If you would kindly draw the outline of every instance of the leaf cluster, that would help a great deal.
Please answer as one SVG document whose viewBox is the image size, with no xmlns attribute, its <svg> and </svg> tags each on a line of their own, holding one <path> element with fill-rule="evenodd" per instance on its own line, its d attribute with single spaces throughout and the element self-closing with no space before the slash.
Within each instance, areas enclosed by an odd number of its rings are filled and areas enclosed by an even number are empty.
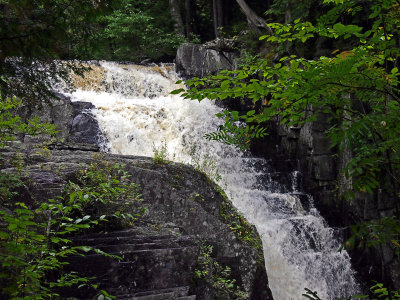
<svg viewBox="0 0 400 300">
<path fill-rule="evenodd" d="M 67 74 L 66 63 L 62 67 L 55 59 L 68 57 L 73 40 L 79 37 L 82 48 L 92 27 L 87 25 L 101 12 L 107 9 L 110 0 L 93 1 L 89 0 L 76 1 L 56 0 L 38 0 L 34 1 L 4 0 L 0 2 L 0 91 L 4 97 L 15 97 L 32 102 L 44 99 L 48 99 L 54 95 L 51 91 L 52 81 L 58 76 Z"/>
<path fill-rule="evenodd" d="M 110 225 L 117 227 L 124 227 L 129 226 L 143 214 L 144 209 L 138 206 L 143 199 L 139 191 L 141 186 L 133 182 L 130 182 L 130 176 L 123 165 L 115 164 L 105 161 L 92 162 L 88 167 L 81 170 L 74 180 L 70 181 L 65 188 L 63 201 L 74 209 L 70 212 L 74 215 L 81 218 L 85 215 L 88 214 L 96 218 L 105 215 L 107 219 L 111 220 Z"/>
<path fill-rule="evenodd" d="M 36 209 L 30 209 L 23 203 L 17 203 L 17 207 L 12 211 L 0 211 L 0 220 L 5 226 L 0 229 L 0 256 L 1 266 L 0 273 L 1 291 L 2 295 L 15 299 L 27 298 L 32 299 L 49 299 L 60 296 L 57 289 L 77 285 L 86 285 L 90 283 L 90 278 L 84 278 L 73 272 L 63 274 L 62 269 L 67 263 L 66 258 L 72 255 L 83 255 L 88 252 L 92 251 L 113 257 L 99 250 L 84 246 L 72 246 L 68 236 L 88 228 L 105 220 L 103 216 L 96 221 L 88 215 L 81 219 L 73 219 L 68 214 L 70 208 L 54 200 L 50 200 Z"/>
<path fill-rule="evenodd" d="M 219 264 L 212 255 L 213 251 L 213 246 L 209 245 L 202 245 L 200 251 L 198 258 L 197 265 L 194 275 L 195 279 L 199 280 L 203 280 L 213 288 L 214 294 L 215 299 L 234 299 L 238 300 L 243 299 L 247 299 L 248 296 L 247 293 L 243 292 L 237 284 L 235 279 L 231 279 L 231 268 L 228 266 L 224 267 Z"/>
<path fill-rule="evenodd" d="M 332 140 L 332 146 L 342 150 L 349 146 L 354 154 L 344 171 L 347 176 L 354 178 L 353 185 L 347 196 L 354 196 L 354 192 L 361 191 L 373 192 L 381 183 L 380 178 L 384 177 L 397 186 L 400 182 L 399 129 L 400 109 L 399 71 L 396 67 L 400 49 L 396 46 L 396 37 L 399 33 L 400 27 L 398 5 L 396 1 L 382 0 L 371 5 L 371 17 L 373 24 L 369 30 L 358 26 L 336 23 L 331 26 L 314 25 L 297 19 L 291 24 L 268 24 L 274 31 L 274 35 L 264 35 L 259 37 L 273 43 L 281 43 L 298 41 L 303 42 L 318 36 L 331 39 L 358 40 L 357 45 L 350 50 L 334 50 L 331 57 L 321 57 L 315 61 L 293 55 L 284 56 L 274 64 L 262 59 L 255 63 L 233 71 L 224 71 L 217 75 L 201 79 L 195 78 L 185 81 L 190 89 L 173 91 L 188 99 L 246 99 L 262 107 L 255 113 L 238 117 L 238 112 L 226 112 L 218 117 L 230 117 L 220 133 L 209 134 L 208 139 L 215 139 L 231 143 L 235 141 L 226 134 L 235 130 L 228 126 L 238 119 L 248 124 L 263 124 L 270 120 L 278 119 L 282 123 L 291 126 L 300 126 L 305 123 L 315 121 L 318 115 L 322 115 L 329 119 L 333 127 L 327 132 Z"/>
<path fill-rule="evenodd" d="M 166 57 L 170 57 L 174 56 L 177 48 L 180 44 L 186 41 L 185 37 L 175 33 L 173 29 L 173 24 L 170 16 L 168 2 L 163 1 L 114 0 L 111 5 L 110 10 L 98 16 L 92 24 L 92 32 L 88 35 L 89 41 L 87 49 L 83 49 L 81 44 L 78 39 L 72 49 L 73 53 L 78 57 L 86 59 L 100 59 L 134 61 L 139 62 L 147 58 L 154 60 L 159 60 Z"/>
<path fill-rule="evenodd" d="M 46 134 L 54 135 L 56 133 L 55 126 L 52 124 L 41 123 L 37 117 L 34 118 L 25 122 L 22 121 L 21 117 L 16 114 L 17 110 L 23 103 L 15 98 L 3 98 L 0 92 L 0 148 L 5 146 L 5 142 L 15 139 L 17 135 L 22 133 L 31 135 Z"/>
<path fill-rule="evenodd" d="M 129 175 L 122 165 L 103 162 L 94 162 L 87 168 L 80 171 L 75 181 L 70 183 L 66 186 L 64 195 L 56 200 L 48 200 L 35 209 L 28 208 L 24 203 L 16 203 L 17 207 L 12 210 L 0 210 L 0 221 L 5 226 L 0 228 L 0 280 L 2 288 L 2 294 L 12 298 L 49 299 L 60 296 L 60 290 L 67 287 L 88 285 L 97 290 L 97 286 L 91 283 L 92 278 L 84 278 L 73 272 L 65 273 L 62 268 L 68 264 L 68 257 L 74 255 L 84 255 L 90 251 L 114 258 L 119 258 L 92 247 L 86 246 L 73 246 L 71 236 L 99 228 L 100 224 L 111 221 L 113 227 L 131 225 L 133 221 L 140 217 L 143 210 L 137 204 L 141 199 L 138 185 L 129 181 Z M 100 291 L 99 299 L 109 299 L 113 298 L 105 291 Z M 6 192 L 5 197 L 13 196 Z"/>
<path fill-rule="evenodd" d="M 342 247 L 342 249 L 345 247 L 350 249 L 356 247 L 356 246 L 360 248 L 367 247 L 376 247 L 380 245 L 385 244 L 389 242 L 396 250 L 397 255 L 400 255 L 400 221 L 394 217 L 384 217 L 377 220 L 373 220 L 366 222 L 361 223 L 351 226 L 352 234 Z"/>
</svg>

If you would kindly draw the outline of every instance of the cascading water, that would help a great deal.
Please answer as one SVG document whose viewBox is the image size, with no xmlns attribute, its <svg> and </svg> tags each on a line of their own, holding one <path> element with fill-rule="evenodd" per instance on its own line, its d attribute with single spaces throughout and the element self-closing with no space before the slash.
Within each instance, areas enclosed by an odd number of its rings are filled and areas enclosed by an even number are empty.
<svg viewBox="0 0 400 300">
<path fill-rule="evenodd" d="M 107 137 L 108 145 L 102 145 L 113 153 L 131 155 L 154 156 L 154 149 L 164 148 L 167 152 L 170 160 L 194 165 L 211 175 L 226 192 L 233 203 L 256 228 L 262 237 L 266 266 L 271 290 L 276 300 L 300 299 L 305 287 L 318 292 L 321 299 L 331 299 L 357 294 L 358 288 L 348 255 L 345 251 L 338 252 L 340 245 L 333 237 L 333 230 L 329 228 L 312 204 L 312 198 L 305 206 L 294 193 L 279 193 L 279 185 L 271 179 L 268 163 L 263 159 L 250 157 L 234 147 L 203 139 L 204 134 L 215 130 L 222 122 L 214 115 L 222 110 L 212 102 L 204 99 L 201 103 L 186 100 L 168 93 L 177 87 L 174 83 L 178 78 L 171 65 L 148 67 L 101 62 L 85 77 L 85 81 L 74 79 L 75 90 L 61 90 L 75 100 L 92 102 L 96 107 L 92 112 L 96 117 L 103 133 Z M 296 189 L 297 183 L 293 181 L 291 189 Z M 297 181 L 298 174 L 294 172 L 293 177 Z"/>
</svg>

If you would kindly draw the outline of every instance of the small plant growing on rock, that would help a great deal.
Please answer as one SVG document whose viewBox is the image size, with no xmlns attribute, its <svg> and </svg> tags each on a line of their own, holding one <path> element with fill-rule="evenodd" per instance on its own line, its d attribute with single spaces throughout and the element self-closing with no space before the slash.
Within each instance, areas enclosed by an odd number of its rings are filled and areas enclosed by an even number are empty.
<svg viewBox="0 0 400 300">
<path fill-rule="evenodd" d="M 209 245 L 202 245 L 200 249 L 200 253 L 198 258 L 197 265 L 194 276 L 196 280 L 202 280 L 213 289 L 215 299 L 230 299 L 243 300 L 248 298 L 247 293 L 242 291 L 239 286 L 236 285 L 236 280 L 231 278 L 231 268 L 228 266 L 224 267 L 219 264 L 212 256 L 213 250 L 213 246 Z"/>
<path fill-rule="evenodd" d="M 123 165 L 115 164 L 105 161 L 91 163 L 88 167 L 81 170 L 74 181 L 70 181 L 65 190 L 68 197 L 63 198 L 69 205 L 76 204 L 75 214 L 79 215 L 90 214 L 91 216 L 98 217 L 102 215 L 106 215 L 108 219 L 112 219 L 112 222 L 107 223 L 117 227 L 125 227 L 130 226 L 141 216 L 144 210 L 137 204 L 143 200 L 139 192 L 140 186 L 133 182 L 129 182 L 130 176 Z"/>
<path fill-rule="evenodd" d="M 162 142 L 160 147 L 155 147 L 157 146 L 153 145 L 153 151 L 154 155 L 153 159 L 154 163 L 159 164 L 163 164 L 167 163 L 168 152 L 167 149 L 166 141 Z"/>
</svg>

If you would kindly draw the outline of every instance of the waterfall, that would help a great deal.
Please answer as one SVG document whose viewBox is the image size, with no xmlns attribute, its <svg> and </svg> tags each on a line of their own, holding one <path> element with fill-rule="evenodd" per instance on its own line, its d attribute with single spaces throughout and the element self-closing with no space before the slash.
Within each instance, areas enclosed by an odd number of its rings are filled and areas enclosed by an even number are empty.
<svg viewBox="0 0 400 300">
<path fill-rule="evenodd" d="M 73 80 L 74 88 L 61 90 L 74 100 L 92 102 L 97 108 L 92 110 L 108 143 L 103 146 L 112 153 L 153 157 L 155 149 L 163 149 L 170 160 L 190 164 L 207 173 L 222 187 L 235 206 L 257 229 L 262 238 L 266 267 L 270 286 L 275 300 L 301 299 L 305 287 L 318 292 L 320 299 L 331 299 L 357 294 L 358 288 L 347 251 L 338 252 L 340 244 L 334 237 L 333 229 L 329 228 L 313 205 L 311 197 L 306 198 L 307 204 L 296 195 L 298 173 L 293 173 L 293 182 L 287 185 L 293 190 L 283 193 L 278 183 L 272 179 L 270 166 L 266 160 L 252 157 L 247 153 L 243 153 L 234 147 L 213 141 L 208 141 L 203 138 L 204 134 L 214 131 L 223 122 L 214 116 L 222 110 L 211 101 L 205 99 L 201 102 L 185 100 L 178 96 L 170 95 L 170 91 L 180 87 L 174 83 L 178 78 L 172 65 L 150 66 L 139 66 L 100 61 L 87 75 L 83 81 L 77 77 Z"/>
</svg>

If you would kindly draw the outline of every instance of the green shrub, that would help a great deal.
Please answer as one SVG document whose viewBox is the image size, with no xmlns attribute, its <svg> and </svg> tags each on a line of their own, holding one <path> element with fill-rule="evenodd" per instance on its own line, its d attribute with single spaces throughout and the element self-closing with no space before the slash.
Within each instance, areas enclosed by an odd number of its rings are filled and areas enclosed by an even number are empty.
<svg viewBox="0 0 400 300">
<path fill-rule="evenodd" d="M 103 215 L 113 222 L 108 222 L 106 226 L 121 227 L 133 226 L 133 222 L 139 218 L 145 210 L 137 205 L 142 199 L 141 195 L 139 192 L 140 186 L 135 183 L 129 181 L 130 176 L 125 169 L 123 165 L 110 163 L 105 161 L 91 163 L 88 167 L 80 171 L 74 181 L 70 181 L 65 189 L 63 201 L 69 205 L 75 205 L 74 214 L 81 217 L 87 214 L 97 218 Z"/>
<path fill-rule="evenodd" d="M 22 102 L 16 98 L 3 98 L 0 92 L 0 147 L 4 147 L 7 141 L 14 140 L 17 134 L 23 133 L 32 135 L 45 134 L 49 134 L 53 135 L 57 132 L 54 124 L 41 123 L 37 116 L 30 120 L 23 122 L 21 118 L 16 114 L 16 110 L 22 105 Z"/>
<path fill-rule="evenodd" d="M 164 141 L 161 145 L 160 147 L 155 147 L 157 146 L 153 145 L 153 151 L 154 155 L 153 160 L 156 164 L 163 164 L 167 163 L 167 160 L 168 154 L 166 142 Z"/>
<path fill-rule="evenodd" d="M 201 247 L 194 276 L 196 280 L 203 280 L 205 283 L 213 288 L 214 294 L 215 299 L 230 299 L 243 300 L 248 298 L 247 293 L 243 292 L 237 284 L 235 279 L 231 279 L 231 268 L 228 266 L 224 267 L 219 264 L 212 256 L 213 250 L 213 246 L 209 245 L 203 245 Z"/>
<path fill-rule="evenodd" d="M 62 197 L 55 200 L 49 200 L 36 208 L 29 208 L 25 203 L 15 203 L 16 208 L 12 210 L 0 210 L 0 276 L 1 296 L 14 299 L 26 298 L 31 299 L 50 299 L 59 297 L 58 291 L 63 288 L 79 285 L 89 285 L 96 289 L 98 285 L 92 284 L 93 278 L 85 278 L 74 272 L 65 273 L 62 268 L 68 264 L 67 258 L 72 255 L 84 255 L 90 251 L 115 258 L 116 256 L 109 255 L 98 249 L 86 246 L 73 246 L 70 237 L 96 228 L 107 221 L 111 221 L 119 226 L 131 225 L 133 221 L 137 219 L 144 210 L 136 206 L 142 195 L 138 194 L 139 185 L 128 182 L 129 176 L 121 165 L 102 161 L 93 163 L 78 173 L 75 182 L 69 182 Z M 11 177 L 7 179 L 8 174 L 0 176 L 1 184 L 0 190 L 3 202 L 17 195 L 6 186 L 7 182 L 21 181 L 17 178 Z M 99 299 L 109 299 L 114 298 L 105 291 L 100 291 Z"/>
<path fill-rule="evenodd" d="M 72 255 L 80 255 L 92 251 L 113 257 L 97 249 L 86 246 L 72 246 L 68 236 L 86 229 L 105 220 L 104 215 L 96 220 L 87 215 L 82 218 L 72 218 L 68 215 L 74 207 L 66 206 L 54 200 L 50 200 L 36 209 L 30 209 L 23 203 L 17 203 L 17 208 L 11 211 L 0 210 L 0 220 L 3 226 L 0 230 L 0 274 L 1 292 L 3 296 L 13 299 L 50 299 L 60 295 L 55 291 L 59 288 L 80 284 L 81 285 L 90 284 L 90 278 L 84 278 L 73 272 L 67 273 L 62 273 L 62 267 L 67 264 L 66 258 Z"/>
</svg>

